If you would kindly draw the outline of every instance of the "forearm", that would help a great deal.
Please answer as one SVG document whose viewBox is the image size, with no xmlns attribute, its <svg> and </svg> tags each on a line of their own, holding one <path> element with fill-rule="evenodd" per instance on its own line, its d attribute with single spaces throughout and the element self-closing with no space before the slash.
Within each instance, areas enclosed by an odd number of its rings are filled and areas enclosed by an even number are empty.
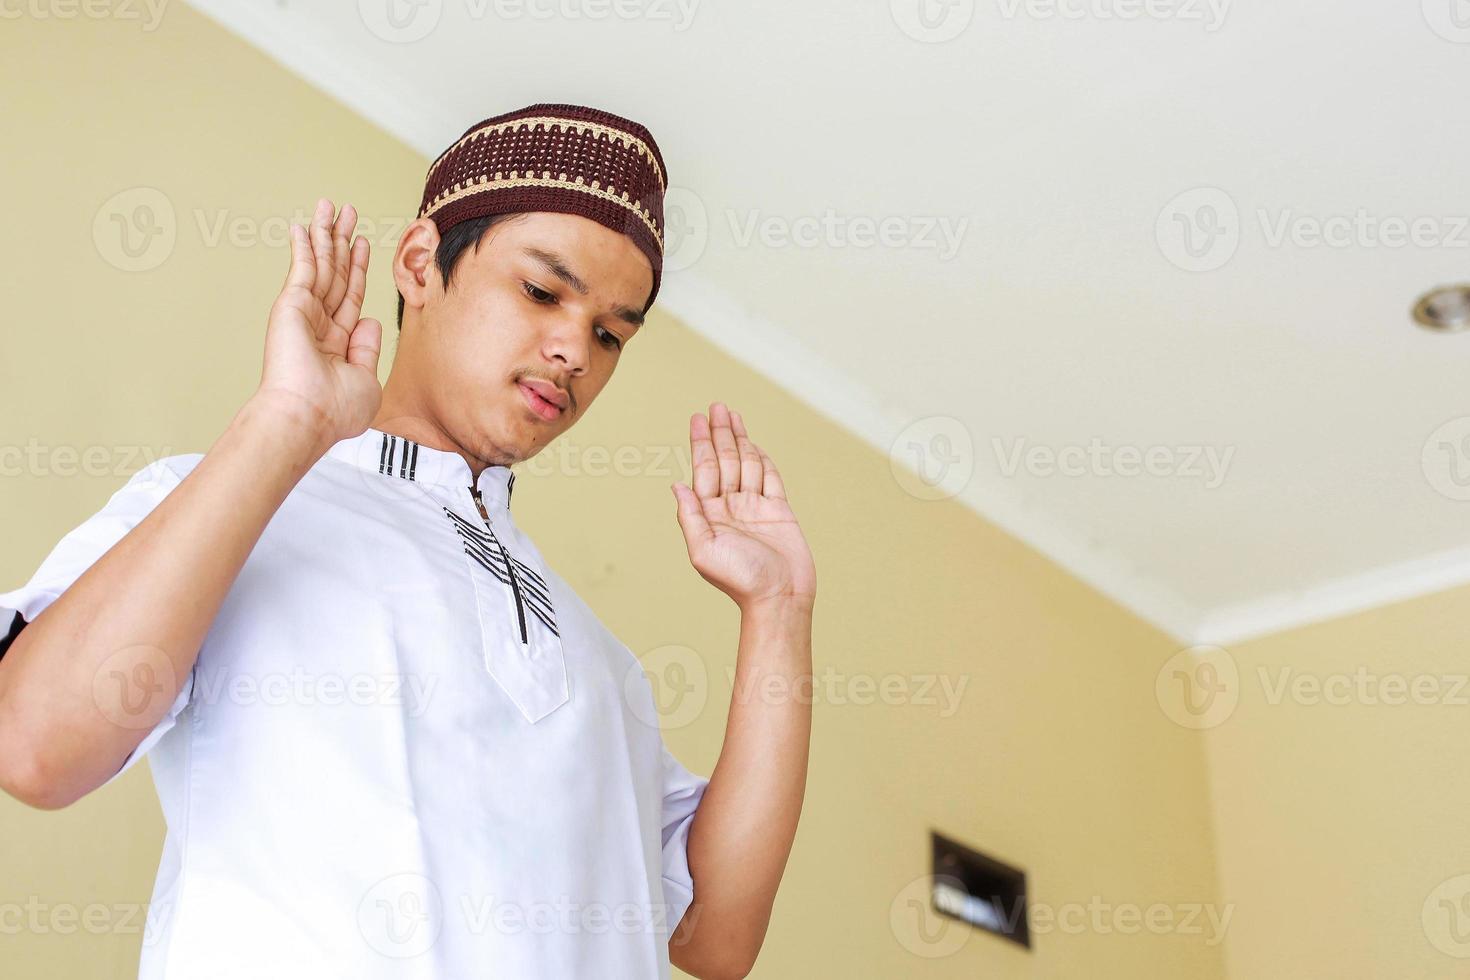
<svg viewBox="0 0 1470 980">
<path fill-rule="evenodd" d="M 196 659 L 200 646 L 227 593 L 268 522 L 291 490 L 326 448 L 313 415 L 281 398 L 255 398 L 245 405 L 191 473 L 22 631 L 0 664 L 0 741 L 5 789 L 34 805 L 52 808 L 68 805 L 109 779 L 174 702 Z M 147 680 L 147 699 L 140 697 L 137 680 Z"/>
<path fill-rule="evenodd" d="M 765 937 L 775 897 L 795 835 L 804 794 L 810 738 L 812 689 L 811 634 L 812 602 L 784 600 L 743 610 L 736 670 L 724 745 L 692 824 L 688 844 L 688 861 L 694 884 L 694 903 L 670 945 L 674 964 L 697 976 L 742 975 L 752 965 Z"/>
</svg>

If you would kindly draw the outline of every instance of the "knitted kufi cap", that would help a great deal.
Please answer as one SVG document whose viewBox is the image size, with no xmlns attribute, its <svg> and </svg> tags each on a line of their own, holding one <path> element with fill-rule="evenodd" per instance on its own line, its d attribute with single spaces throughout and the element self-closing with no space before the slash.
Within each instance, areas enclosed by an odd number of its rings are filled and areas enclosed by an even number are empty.
<svg viewBox="0 0 1470 980">
<path fill-rule="evenodd" d="M 651 307 L 660 287 L 664 241 L 663 201 L 668 177 L 660 151 L 648 130 L 636 122 L 602 110 L 578 105 L 541 103 L 485 119 L 471 127 L 429 166 L 418 216 L 432 219 L 441 235 L 458 222 L 481 216 L 513 212 L 546 211 L 583 215 L 631 238 L 653 266 L 653 284 L 644 312 Z"/>
</svg>

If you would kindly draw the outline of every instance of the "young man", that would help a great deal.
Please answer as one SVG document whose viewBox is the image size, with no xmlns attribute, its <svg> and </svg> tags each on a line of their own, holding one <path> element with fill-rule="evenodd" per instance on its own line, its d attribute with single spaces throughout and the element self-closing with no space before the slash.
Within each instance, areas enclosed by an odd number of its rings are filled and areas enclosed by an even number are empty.
<svg viewBox="0 0 1470 980">
<path fill-rule="evenodd" d="M 55 547 L 27 585 L 0 598 L 0 785 L 28 805 L 55 810 L 116 778 L 148 751 L 168 827 L 141 964 L 141 977 L 667 977 L 671 961 L 699 978 L 745 976 L 762 943 L 803 802 L 811 699 L 750 696 L 749 692 L 810 689 L 815 567 L 774 465 L 721 402 L 690 418 L 693 484 L 672 487 L 692 566 L 740 608 L 735 692 L 719 761 L 709 779 L 690 774 L 662 745 L 651 689 L 633 654 L 601 624 L 511 519 L 512 464 L 532 456 L 589 410 L 637 332 L 660 284 L 666 168 L 650 133 L 633 121 L 588 107 L 541 103 L 477 123 L 430 167 L 419 216 L 404 232 L 391 266 L 401 298 L 401 344 L 385 388 L 376 380 L 381 324 L 359 317 L 369 256 L 352 208 L 321 200 L 309 230 L 293 226 L 290 271 L 268 319 L 261 386 L 207 453 L 167 457 L 148 466 Z"/>
</svg>

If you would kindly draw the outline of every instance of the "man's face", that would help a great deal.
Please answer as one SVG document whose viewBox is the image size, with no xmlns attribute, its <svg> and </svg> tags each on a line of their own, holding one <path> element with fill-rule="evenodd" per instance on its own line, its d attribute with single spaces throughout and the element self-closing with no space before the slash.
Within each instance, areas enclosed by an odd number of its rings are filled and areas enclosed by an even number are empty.
<svg viewBox="0 0 1470 980">
<path fill-rule="evenodd" d="M 438 245 L 437 229 L 410 227 L 395 259 L 395 275 L 407 304 L 422 307 L 411 326 L 407 309 L 399 353 L 411 343 L 422 370 L 423 399 L 450 439 L 481 460 L 502 465 L 529 458 L 580 419 L 609 380 L 626 345 L 636 333 L 652 283 L 652 266 L 630 238 L 583 216 L 534 211 L 490 227 L 478 245 L 462 253 L 446 293 L 436 263 L 423 261 Z"/>
</svg>

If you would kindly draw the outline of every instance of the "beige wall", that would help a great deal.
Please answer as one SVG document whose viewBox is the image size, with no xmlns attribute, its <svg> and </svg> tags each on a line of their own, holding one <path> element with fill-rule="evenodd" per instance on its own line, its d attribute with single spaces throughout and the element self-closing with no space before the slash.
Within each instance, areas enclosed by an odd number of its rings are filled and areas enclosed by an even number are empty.
<svg viewBox="0 0 1470 980">
<path fill-rule="evenodd" d="M 1208 732 L 1223 899 L 1237 907 L 1227 946 L 1233 977 L 1445 978 L 1466 976 L 1470 944 L 1470 777 L 1464 759 L 1470 740 L 1470 687 L 1466 687 L 1470 590 L 1457 589 L 1228 649 L 1239 677 L 1235 708 Z"/>
<path fill-rule="evenodd" d="M 1033 952 L 975 933 L 949 956 L 927 957 L 903 911 L 907 887 L 926 871 L 931 826 L 1028 870 L 1034 903 L 1065 915 L 1166 904 L 1176 913 L 1220 902 L 1203 736 L 1172 723 L 1155 701 L 1154 677 L 1172 642 L 956 504 L 915 500 L 894 481 L 885 458 L 656 311 L 592 415 L 517 484 L 518 515 L 543 551 L 625 642 L 654 666 L 670 644 L 688 648 L 707 678 L 704 710 L 671 712 L 666 739 L 689 767 L 708 774 L 717 756 L 736 638 L 734 609 L 689 568 L 672 510 L 670 451 L 685 459 L 687 416 L 717 397 L 737 407 L 780 466 L 818 559 L 821 584 L 816 630 L 818 693 L 809 793 L 799 836 L 757 976 L 1224 978 L 1223 948 L 1204 932 L 1155 935 L 1133 927 L 1040 930 Z M 286 217 L 324 193 L 377 219 L 412 216 L 426 162 L 187 8 L 175 4 L 156 33 L 113 21 L 9 21 L 0 37 L 1 120 L 17 153 L 7 153 L 3 258 L 8 277 L 0 445 L 107 447 L 115 470 L 91 476 L 62 476 L 57 454 L 0 484 L 12 534 L 0 560 L 0 583 L 20 584 L 59 536 L 96 509 L 138 464 L 127 446 L 153 454 L 204 451 L 257 381 L 264 316 L 284 273 L 285 247 L 207 239 L 220 215 L 282 235 Z M 147 901 L 163 828 L 144 766 L 63 812 L 42 813 L 0 800 L 0 903 L 69 907 Z M 0 934 L 7 976 L 131 976 L 141 936 L 122 923 L 106 935 Z M 93 241 L 94 220 L 111 196 L 141 186 L 161 191 L 174 209 L 177 239 L 164 261 L 147 271 L 123 272 L 115 234 Z M 964 687 L 952 712 L 940 703 L 852 704 L 890 674 L 915 693 L 932 678 Z M 635 447 L 636 476 L 598 476 L 567 449 Z M 393 294 L 384 267 L 393 235 L 376 244 L 367 308 L 392 330 Z M 1249 828 L 1261 813 L 1230 801 L 1227 856 L 1248 863 Z M 1249 750 L 1218 732 L 1229 760 Z M 1229 879 L 1255 900 L 1254 877 Z M 505 108 L 487 91 L 486 113 Z"/>
</svg>

